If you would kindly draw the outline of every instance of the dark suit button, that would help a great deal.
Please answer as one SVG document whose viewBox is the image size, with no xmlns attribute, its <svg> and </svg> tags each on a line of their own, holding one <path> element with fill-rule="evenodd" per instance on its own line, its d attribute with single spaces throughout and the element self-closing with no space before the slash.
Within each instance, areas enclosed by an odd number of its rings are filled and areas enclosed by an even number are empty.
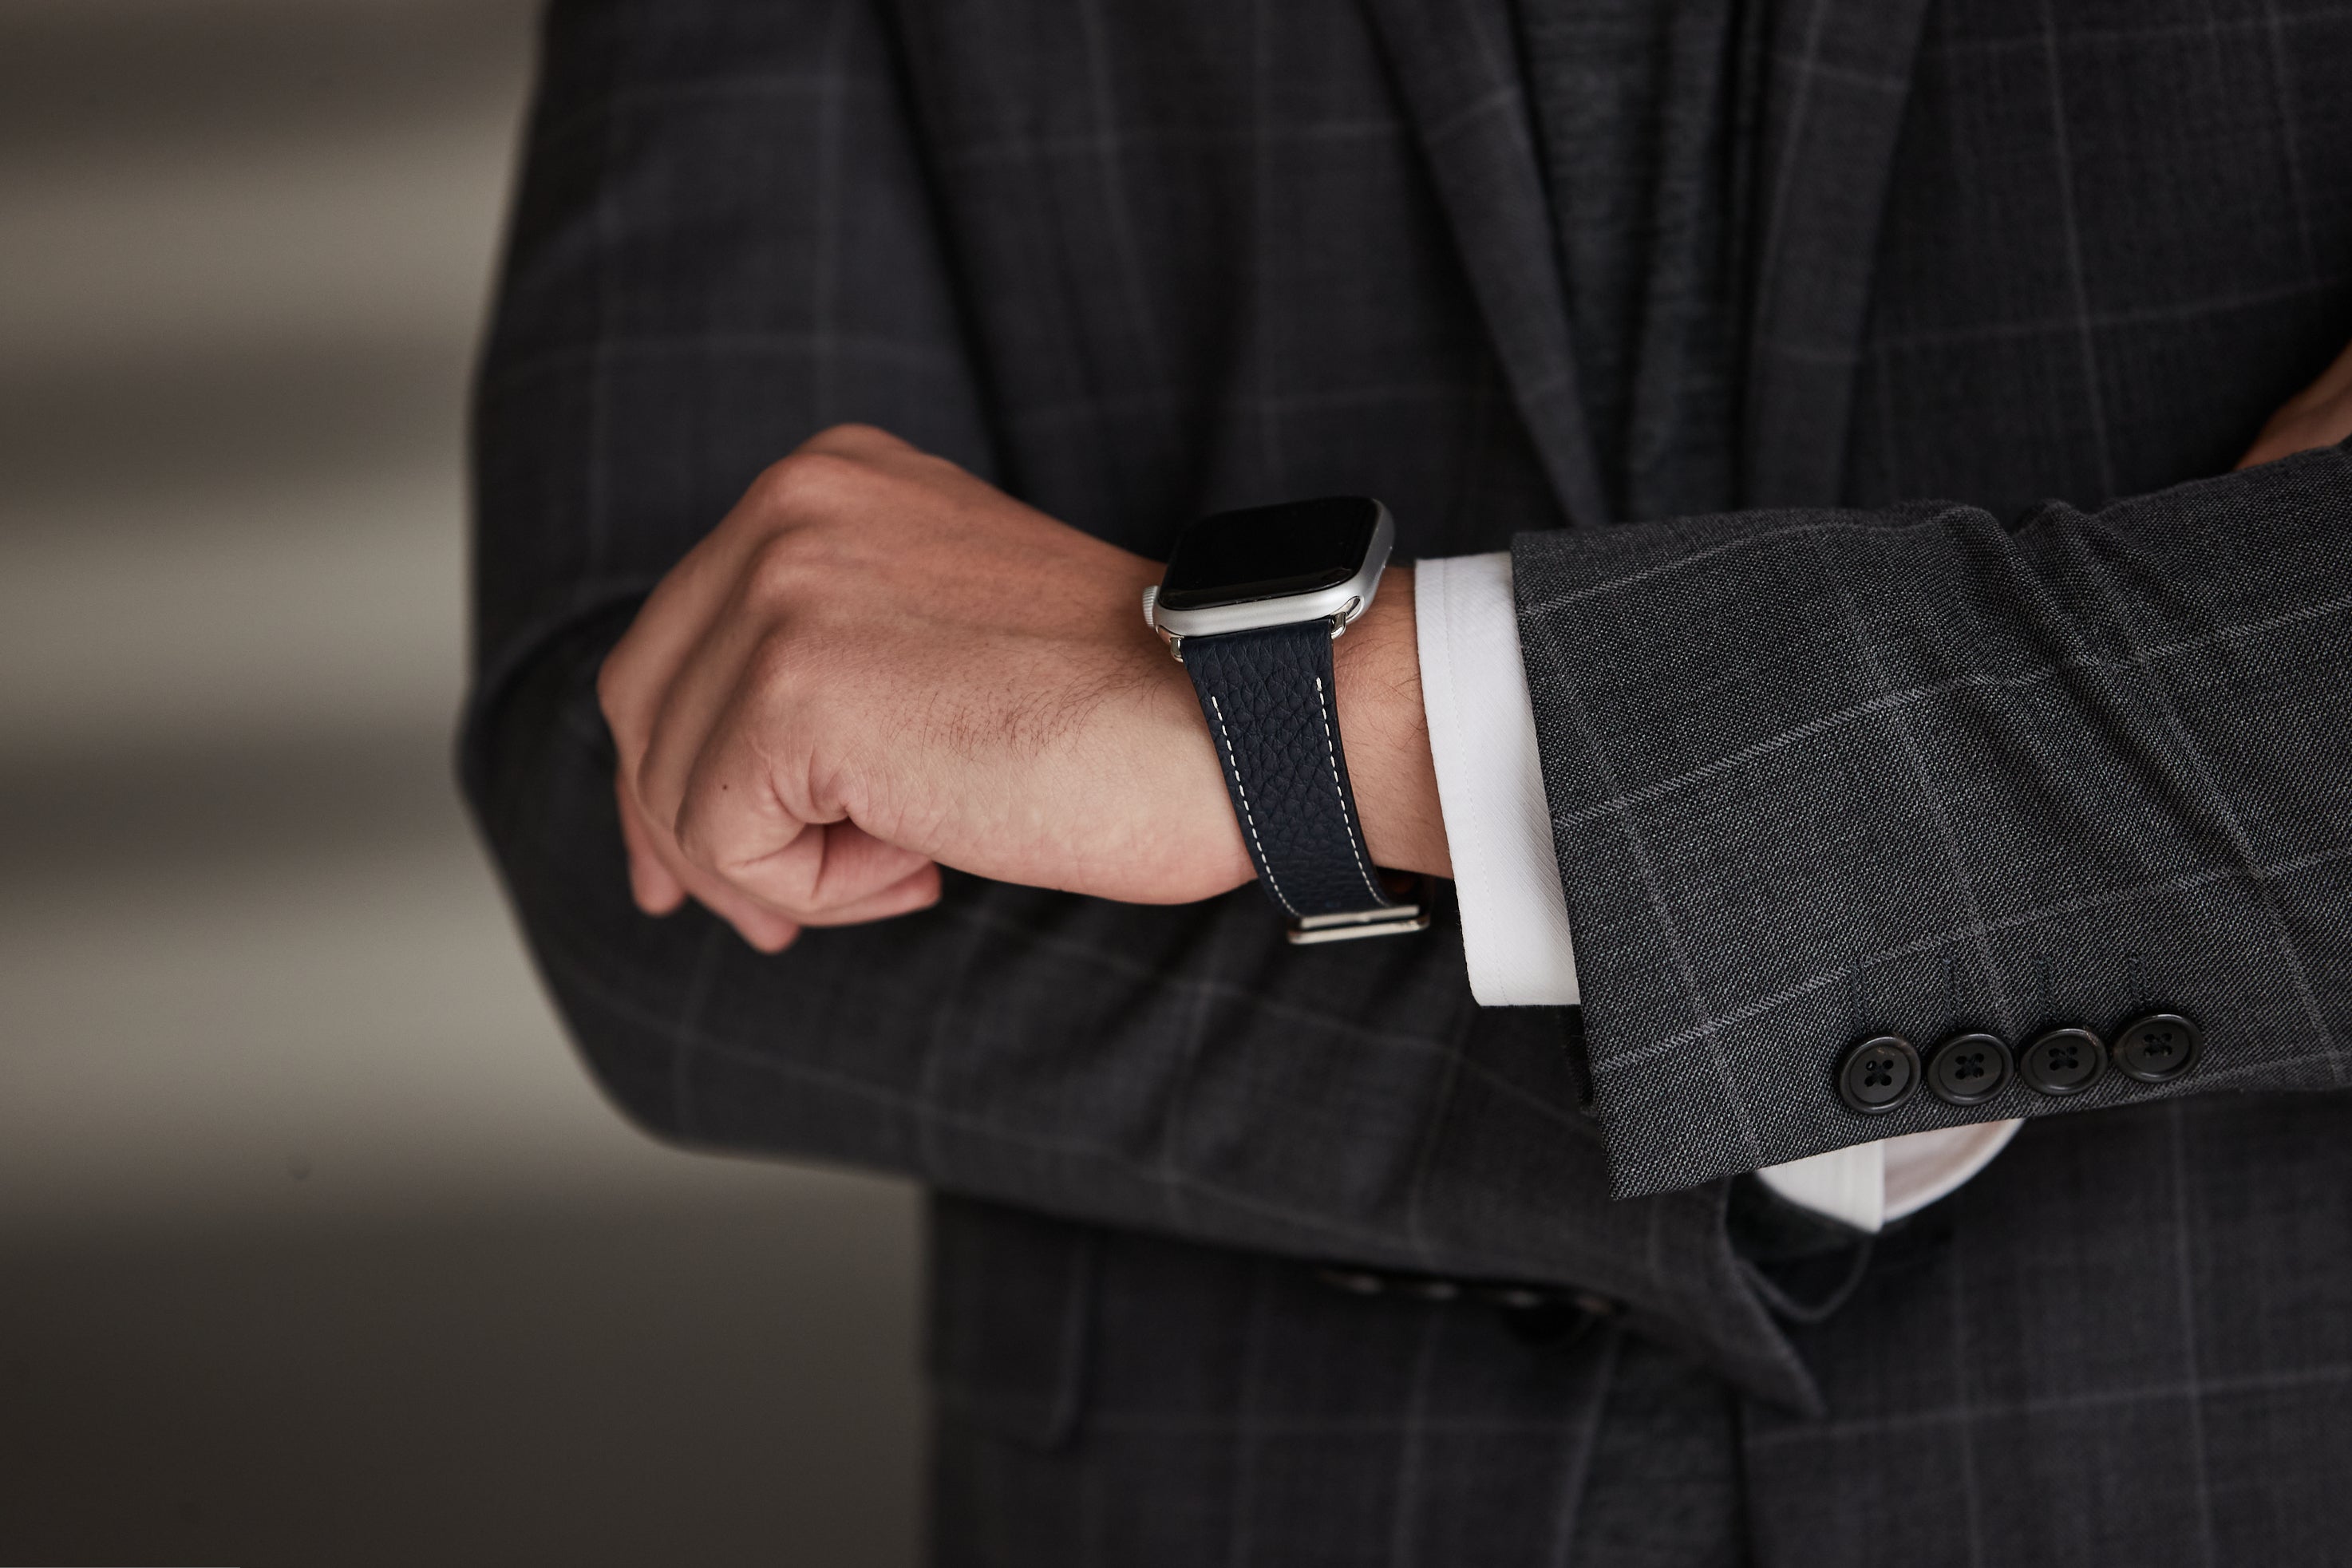
<svg viewBox="0 0 2352 1568">
<path fill-rule="evenodd" d="M 2011 1054 L 2006 1043 L 1990 1033 L 1970 1032 L 1949 1038 L 1936 1048 L 1927 1061 L 1926 1073 L 1928 1087 L 1937 1097 L 1953 1105 L 1974 1105 L 1990 1099 L 2005 1086 L 2012 1071 Z"/>
<path fill-rule="evenodd" d="M 2091 1086 L 2103 1073 L 2105 1054 L 2101 1040 L 2090 1031 L 2080 1028 L 2063 1028 L 2042 1034 L 2025 1049 L 2019 1061 L 2019 1073 L 2031 1087 L 2045 1096 L 2063 1097 L 2074 1094 Z"/>
<path fill-rule="evenodd" d="M 1917 1054 L 1906 1039 L 1889 1034 L 1868 1039 L 1850 1051 L 1839 1071 L 1838 1092 L 1847 1107 L 1864 1115 L 1882 1114 L 1895 1109 L 1910 1096 L 1920 1076 Z"/>
<path fill-rule="evenodd" d="M 2114 1061 L 2118 1070 L 2135 1080 L 2152 1083 L 2167 1082 L 2184 1073 L 2195 1061 L 2201 1044 L 2201 1032 L 2194 1022 L 2177 1013 L 2162 1012 L 2142 1017 L 2127 1025 L 2118 1038 L 2114 1048 Z"/>
</svg>

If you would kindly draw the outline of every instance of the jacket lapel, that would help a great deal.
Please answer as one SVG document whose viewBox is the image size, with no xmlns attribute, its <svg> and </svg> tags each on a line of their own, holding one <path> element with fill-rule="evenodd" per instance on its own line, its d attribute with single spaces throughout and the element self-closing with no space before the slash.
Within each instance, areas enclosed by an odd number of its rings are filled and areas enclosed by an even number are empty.
<svg viewBox="0 0 2352 1568">
<path fill-rule="evenodd" d="M 1832 503 L 1841 498 L 1854 381 L 1889 174 L 1917 49 L 1927 0 L 1779 0 L 1769 22 L 1766 82 L 1759 117 L 1748 359 L 1743 415 L 1744 502 L 1752 507 Z"/>
<path fill-rule="evenodd" d="M 1402 92 L 1508 385 L 1561 507 L 1574 524 L 1591 527 L 1608 518 L 1592 457 L 1572 354 L 1567 310 L 1522 71 L 1505 0 L 1365 0 Z"/>
</svg>

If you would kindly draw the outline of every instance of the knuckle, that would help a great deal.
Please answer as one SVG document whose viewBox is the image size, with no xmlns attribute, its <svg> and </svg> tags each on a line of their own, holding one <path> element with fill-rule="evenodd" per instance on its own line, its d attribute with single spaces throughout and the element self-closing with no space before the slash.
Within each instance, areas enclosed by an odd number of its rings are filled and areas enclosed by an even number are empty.
<svg viewBox="0 0 2352 1568">
<path fill-rule="evenodd" d="M 857 704 L 866 685 L 861 678 L 866 638 L 862 623 L 830 601 L 823 591 L 805 577 L 790 589 L 770 593 L 765 624 L 743 654 L 738 690 L 745 722 L 756 722 L 766 736 L 808 737 L 812 730 L 824 728 L 836 709 Z"/>
<path fill-rule="evenodd" d="M 716 790 L 699 785 L 690 788 L 680 806 L 674 831 L 679 850 L 689 862 L 704 871 L 723 875 L 733 844 L 734 834 L 727 824 L 725 813 L 717 809 Z"/>
<path fill-rule="evenodd" d="M 865 478 L 866 465 L 851 457 L 833 452 L 801 450 L 771 465 L 755 482 L 754 490 L 766 507 L 791 516 L 837 502 L 844 496 L 853 492 Z"/>
<path fill-rule="evenodd" d="M 828 426 L 805 442 L 802 450 L 868 450 L 903 445 L 903 442 L 878 425 L 860 421 L 845 421 Z"/>
<path fill-rule="evenodd" d="M 775 529 L 761 539 L 749 554 L 744 588 L 753 602 L 778 615 L 808 613 L 830 606 L 859 574 L 860 546 L 852 530 L 829 528 L 817 519 Z"/>
<path fill-rule="evenodd" d="M 792 621 L 768 627 L 751 648 L 745 664 L 746 685 L 772 719 L 783 720 L 790 716 L 778 711 L 779 705 L 797 695 L 803 683 L 800 680 L 805 662 L 806 629 Z"/>
<path fill-rule="evenodd" d="M 804 577 L 817 554 L 807 530 L 789 528 L 768 536 L 752 550 L 748 571 L 761 591 L 771 594 L 789 589 Z"/>
</svg>

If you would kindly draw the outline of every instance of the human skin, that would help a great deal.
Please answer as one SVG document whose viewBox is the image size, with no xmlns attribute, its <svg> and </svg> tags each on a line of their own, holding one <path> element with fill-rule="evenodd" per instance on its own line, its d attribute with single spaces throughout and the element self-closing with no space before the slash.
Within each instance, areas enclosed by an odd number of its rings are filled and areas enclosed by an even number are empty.
<svg viewBox="0 0 2352 1568">
<path fill-rule="evenodd" d="M 1190 681 L 1138 611 L 1162 566 L 1061 524 L 950 464 L 868 425 L 823 431 L 762 475 L 722 522 L 662 580 L 600 672 L 599 696 L 617 747 L 616 789 L 635 900 L 654 915 L 697 899 L 762 951 L 781 951 L 805 927 L 882 920 L 936 902 L 941 865 L 996 879 L 1137 903 L 1186 903 L 1228 891 L 1254 875 Z M 1411 570 L 1391 569 L 1372 604 L 1334 645 L 1338 714 L 1366 844 L 1378 864 L 1446 876 L 1451 869 L 1420 691 Z M 2240 467 L 2352 436 L 2352 349 L 2267 423 Z"/>
<path fill-rule="evenodd" d="M 1140 618 L 1140 595 L 1162 568 L 1046 517 L 947 462 L 868 426 L 823 432 L 761 476 L 733 511 L 661 582 L 603 669 L 599 694 L 619 750 L 617 786 L 636 901 L 657 915 L 693 896 L 725 917 L 756 947 L 778 950 L 803 926 L 870 921 L 923 907 L 940 896 L 939 867 L 1137 903 L 1188 903 L 1237 887 L 1254 875 L 1187 674 Z M 1388 572 L 1371 606 L 1334 646 L 1336 700 L 1368 846 L 1380 864 L 1444 874 L 1449 870 L 1420 696 L 1410 571 Z"/>
<path fill-rule="evenodd" d="M 2315 382 L 2283 406 L 2268 422 L 2237 467 L 2241 469 L 2278 459 L 2304 450 L 2335 444 L 2352 435 L 2352 347 L 2348 347 Z"/>
</svg>

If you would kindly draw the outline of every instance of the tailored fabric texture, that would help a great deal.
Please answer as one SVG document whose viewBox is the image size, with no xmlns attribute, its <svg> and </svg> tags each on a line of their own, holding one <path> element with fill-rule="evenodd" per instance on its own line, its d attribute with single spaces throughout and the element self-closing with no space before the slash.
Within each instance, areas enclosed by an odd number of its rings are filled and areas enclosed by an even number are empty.
<svg viewBox="0 0 2352 1568">
<path fill-rule="evenodd" d="M 1638 1195 L 1885 1136 L 2226 1090 L 2341 1088 L 2352 1068 L 2352 453 L 2330 450 L 2080 513 L 2053 505 L 2008 534 L 1990 512 L 1956 503 L 1862 511 L 1792 510 L 1521 540 L 1515 562 L 1532 689 L 1580 965 L 1590 1069 L 1619 1191 Z M 2077 1022 L 2104 1034 L 2159 1006 L 2196 1015 L 2209 1036 L 2200 1062 L 2171 1082 L 2145 1083 L 2115 1070 L 2064 1100 L 2038 1094 L 2018 1077 L 1989 1102 L 1956 1106 L 1923 1092 L 1882 1116 L 1850 1112 L 1828 1087 L 1847 1043 L 1887 1030 L 1926 1043 L 1987 1025 L 2016 1044 Z M 1761 632 L 1686 695 L 1673 728 L 1627 728 L 1726 622 Z"/>
<path fill-rule="evenodd" d="M 938 1208 L 942 1236 L 931 1356 L 940 1395 L 934 1486 L 937 1560 L 944 1564 L 1258 1563 L 1592 1563 L 1611 1568 L 1736 1568 L 1748 1560 L 1740 1506 L 1739 1402 L 1727 1385 L 1688 1358 L 1573 1311 L 1500 1312 L 1399 1294 L 1366 1299 L 1329 1289 L 1284 1260 L 1114 1231 L 1087 1233 L 1080 1257 L 1096 1307 L 1088 1328 L 1063 1334 L 1060 1300 L 1032 1301 L 1015 1321 L 974 1332 L 1008 1305 L 998 1272 L 1031 1281 L 1054 1276 L 1023 1259 L 1061 1258 L 1038 1219 L 949 1198 Z M 1169 1506 L 1133 1508 L 1129 1500 L 1154 1494 Z"/>
<path fill-rule="evenodd" d="M 1740 264 L 1753 181 L 1753 121 L 1763 85 L 1769 0 L 1517 0 L 1538 147 L 1551 208 L 1586 426 L 1602 489 L 1615 516 L 1639 517 L 1718 511 L 1738 505 L 1735 427 L 1742 363 Z"/>
<path fill-rule="evenodd" d="M 1587 1084 L 1578 1012 L 1475 1007 L 1449 911 L 1425 937 L 1294 949 L 1255 890 L 1181 909 L 1126 907 L 952 876 L 940 908 L 760 956 L 698 910 L 650 921 L 629 903 L 593 678 L 643 595 L 768 464 L 826 423 L 863 418 L 956 459 L 1071 523 L 1156 556 L 1194 515 L 1320 493 L 1381 496 L 1410 556 L 1504 549 L 1570 592 L 1612 545 L 1706 591 L 1687 601 L 1594 595 L 1654 616 L 1648 641 L 1534 610 L 1521 622 L 1540 716 L 1545 663 L 1588 635 L 1623 653 L 1621 745 L 1748 768 L 1712 727 L 1731 712 L 1779 733 L 1843 712 L 1861 663 L 1846 620 L 1804 642 L 1714 549 L 1771 531 L 1754 514 L 1667 524 L 1615 520 L 1589 432 L 1516 22 L 1504 0 L 1073 5 L 1065 0 L 564 0 L 551 7 L 509 252 L 478 391 L 476 674 L 461 749 L 466 787 L 548 985 L 600 1082 L 631 1117 L 681 1143 L 855 1162 L 933 1185 L 941 1560 L 1075 1563 L 1116 1539 L 1124 1561 L 1591 1561 L 1623 1531 L 1626 1454 L 1673 1455 L 1697 1511 L 1732 1507 L 1758 1563 L 2317 1563 L 2352 1531 L 2352 1497 L 2327 1482 L 2352 1442 L 2352 1103 L 2344 1093 L 2189 1093 L 2285 1087 L 2326 1051 L 2278 1009 L 2281 940 L 2251 938 L 2263 910 L 2291 925 L 2323 1019 L 2341 997 L 2341 915 L 2294 878 L 2336 876 L 2345 827 L 2326 747 L 2343 734 L 2341 566 L 2295 518 L 2322 514 L 2338 456 L 2212 484 L 2271 411 L 2352 339 L 2352 14 L 2316 3 L 2174 7 L 1801 0 L 1771 8 L 1750 145 L 1736 501 L 1820 514 L 1948 496 L 2005 520 L 2043 497 L 2072 505 L 2011 533 L 1932 508 L 1853 514 L 1796 598 L 1852 578 L 1892 681 L 1918 680 L 1888 617 L 1933 626 L 1957 675 L 1993 674 L 2074 714 L 2083 780 L 2025 750 L 2039 793 L 1987 798 L 1983 759 L 1939 754 L 1956 821 L 2010 833 L 2021 883 L 2069 889 L 2032 984 L 2096 1027 L 2138 987 L 2209 1024 L 2205 1061 L 2179 1088 L 2030 1123 L 1983 1176 L 1873 1245 L 1775 1260 L 1730 1218 L 1748 1184 L 1706 1177 L 1736 1116 L 1694 1104 L 1679 1177 L 1625 1069 Z M 1950 967 L 1990 1001 L 2033 894 L 1973 912 L 1956 875 L 1917 863 L 1920 791 L 1885 788 L 1888 734 L 1846 727 L 1871 789 L 1843 793 L 1754 770 L 1709 831 L 1803 803 L 1853 830 L 1776 891 L 1746 887 L 1693 960 L 1728 985 L 1789 963 L 1790 923 L 1839 961 L 1917 978 L 1901 943 L 1981 924 L 1996 959 Z M 1643 911 L 1582 862 L 1566 868 L 1584 998 L 1609 1061 L 1685 1030 L 1683 977 L 1631 964 Z M 1891 989 L 1811 1033 L 1759 1040 L 1759 1139 L 1819 1146 L 1836 1051 L 1884 1018 L 1933 1039 L 1926 1003 Z M 2241 716 L 2203 793 L 2148 714 L 2174 712 L 2191 737 L 2224 696 Z M 2255 800 L 2239 861 L 2179 854 L 2171 824 Z M 2202 637 L 2126 713 L 2102 665 Z M 1675 908 L 1724 898 L 1725 868 L 1653 859 Z M 1616 1344 L 1657 1401 L 1611 1399 L 1599 1345 Z M 1325 1283 L 1328 1265 L 1407 1280 L 1375 1295 Z M 2131 841 L 2076 796 L 2153 814 Z M 1597 744 L 1547 729 L 1554 773 Z M 2124 846 L 2147 845 L 2137 879 L 2098 882 Z M 1233 1373 L 1153 1378 L 1152 1355 Z M 2031 662 L 2075 634 L 2083 664 Z"/>
<path fill-rule="evenodd" d="M 2352 457 L 2335 450 L 2219 478 L 2263 412 L 2210 432 L 2206 414 L 2286 316 L 2309 321 L 2312 369 L 2343 346 L 2352 258 L 2352 99 L 2312 75 L 2337 21 L 2323 11 L 2291 27 L 2255 7 L 2231 27 L 2093 25 L 2071 40 L 2034 6 L 1982 0 L 1935 8 L 1895 160 L 1869 319 L 1846 313 L 1791 214 L 1840 164 L 1823 149 L 1759 239 L 1749 455 L 1755 487 L 1777 500 L 1784 466 L 1853 453 L 1847 502 L 1928 494 L 1962 499 L 1747 512 L 1521 538 L 1514 558 L 1521 630 L 1584 997 L 1591 1069 L 1618 1192 L 1640 1194 L 1895 1134 L 2223 1090 L 2344 1088 L 2352 1072 Z M 2052 1100 L 2021 1083 L 1965 1108 L 1920 1092 L 1888 1115 L 1859 1117 L 1826 1090 L 1846 1046 L 1885 1030 L 1929 1045 L 1977 1027 L 2021 1049 L 2048 1029 L 2082 1024 L 2105 1036 L 2156 1009 L 2185 1010 L 2205 1028 L 2204 1059 L 2175 1082 L 2146 1084 L 2113 1070 L 2079 1095 Z M 1780 428 L 1793 383 L 1835 363 L 1863 383 L 1852 432 L 1822 426 L 1793 451 Z M 1865 50 L 1890 38 L 1881 18 L 1845 34 L 1832 16 L 1820 42 L 1850 70 L 1818 90 L 1897 98 Z M 2066 461 L 2037 460 L 2065 433 Z"/>
<path fill-rule="evenodd" d="M 1557 873 L 1540 753 L 1514 611 L 1510 555 L 1499 552 L 1418 562 L 1414 585 L 1416 635 L 1431 749 L 1444 820 L 1467 977 L 1474 997 L 1484 1006 L 1577 1004 L 1575 964 L 1561 881 Z M 2020 1124 L 2009 1121 L 1969 1124 L 1848 1145 L 1754 1172 L 1776 1194 L 1860 1230 L 1872 1231 L 1946 1195 L 1998 1154 Z"/>
</svg>

